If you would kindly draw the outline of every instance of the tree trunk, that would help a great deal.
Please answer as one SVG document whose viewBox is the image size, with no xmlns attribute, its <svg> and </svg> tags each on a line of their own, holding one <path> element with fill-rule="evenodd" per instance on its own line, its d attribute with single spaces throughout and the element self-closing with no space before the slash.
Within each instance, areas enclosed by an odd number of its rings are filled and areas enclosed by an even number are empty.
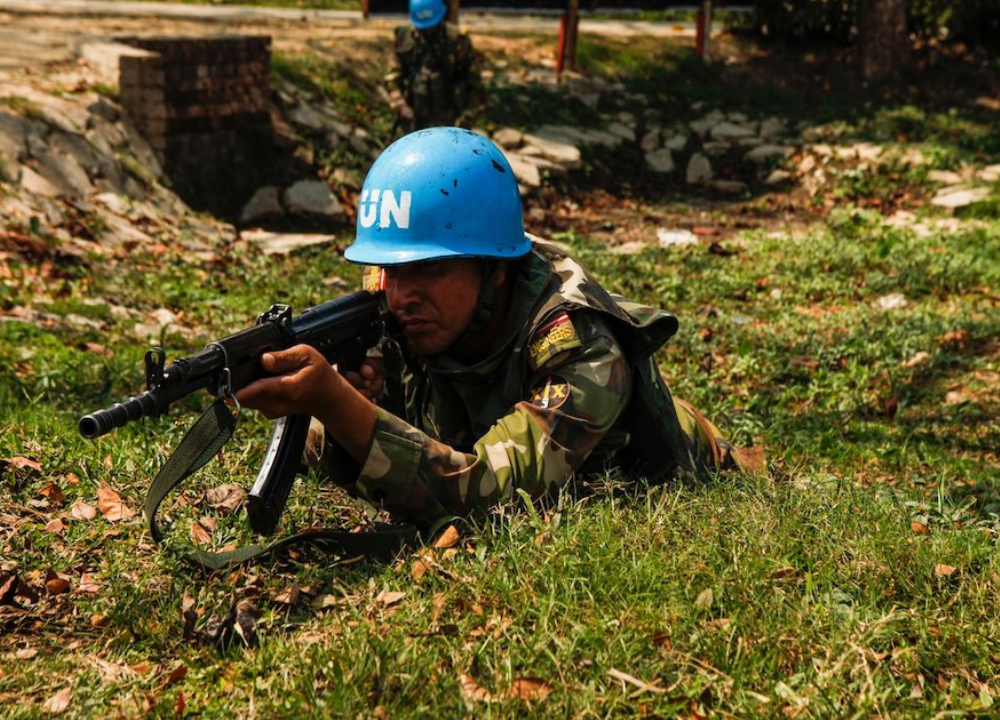
<svg viewBox="0 0 1000 720">
<path fill-rule="evenodd" d="M 910 62 L 911 48 L 907 31 L 907 0 L 860 0 L 860 67 L 862 76 L 865 80 L 878 81 L 896 79 Z"/>
</svg>

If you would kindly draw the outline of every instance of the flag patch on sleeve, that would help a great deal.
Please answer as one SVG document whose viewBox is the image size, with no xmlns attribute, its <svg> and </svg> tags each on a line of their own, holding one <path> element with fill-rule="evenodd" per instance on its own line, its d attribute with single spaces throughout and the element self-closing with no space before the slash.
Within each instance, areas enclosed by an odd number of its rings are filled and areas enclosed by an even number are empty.
<svg viewBox="0 0 1000 720">
<path fill-rule="evenodd" d="M 366 266 L 363 271 L 362 288 L 372 294 L 376 294 L 385 290 L 385 272 L 381 267 L 375 266 Z"/>
<path fill-rule="evenodd" d="M 582 343 L 569 315 L 562 311 L 537 331 L 529 344 L 529 355 L 531 362 L 536 369 L 541 367 L 553 357 L 561 353 L 574 348 L 580 347 Z"/>
</svg>

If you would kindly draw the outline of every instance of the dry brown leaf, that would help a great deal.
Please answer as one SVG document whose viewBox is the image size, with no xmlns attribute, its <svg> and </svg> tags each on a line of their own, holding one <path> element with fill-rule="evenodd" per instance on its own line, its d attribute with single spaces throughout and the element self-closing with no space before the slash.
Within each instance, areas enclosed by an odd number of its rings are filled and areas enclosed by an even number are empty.
<svg viewBox="0 0 1000 720">
<path fill-rule="evenodd" d="M 70 514 L 74 519 L 86 521 L 94 519 L 96 517 L 97 509 L 81 500 L 79 500 L 70 507 Z"/>
<path fill-rule="evenodd" d="M 29 469 L 37 472 L 41 472 L 41 467 L 40 463 L 30 458 L 22 456 L 17 456 L 5 459 L 5 462 L 11 466 L 15 470 Z"/>
<path fill-rule="evenodd" d="M 56 714 L 64 712 L 69 707 L 72 697 L 72 691 L 71 687 L 66 687 L 47 699 L 42 707 L 44 711 L 51 714 Z"/>
<path fill-rule="evenodd" d="M 49 481 L 44 488 L 42 488 L 38 493 L 47 498 L 53 507 L 62 507 L 64 500 L 64 496 L 62 490 L 55 482 Z"/>
<path fill-rule="evenodd" d="M 70 583 L 67 579 L 57 576 L 47 579 L 45 583 L 46 591 L 49 595 L 57 595 L 64 594 L 70 590 Z"/>
<path fill-rule="evenodd" d="M 218 523 L 215 518 L 206 516 L 207 517 L 202 517 L 199 521 L 200 525 L 210 532 L 215 532 L 218 528 Z"/>
<path fill-rule="evenodd" d="M 490 703 L 494 702 L 498 699 L 490 692 L 481 686 L 467 673 L 462 673 L 459 677 L 460 688 L 463 696 L 472 701 Z"/>
<path fill-rule="evenodd" d="M 213 508 L 233 512 L 237 510 L 245 500 L 247 496 L 245 489 L 241 486 L 236 484 L 226 484 L 219 487 L 206 491 L 205 498 L 209 505 Z"/>
<path fill-rule="evenodd" d="M 418 581 L 428 572 L 428 567 L 422 559 L 418 559 L 412 564 L 410 572 L 411 577 L 414 581 Z"/>
<path fill-rule="evenodd" d="M 181 664 L 166 675 L 164 682 L 165 685 L 173 685 L 183 680 L 187 674 L 187 666 Z"/>
<path fill-rule="evenodd" d="M 544 700 L 551 694 L 552 689 L 545 681 L 534 678 L 519 678 L 514 680 L 512 685 L 508 692 L 508 696 L 531 702 Z"/>
<path fill-rule="evenodd" d="M 937 564 L 934 569 L 935 575 L 939 577 L 946 577 L 950 576 L 956 572 L 958 568 L 945 564 Z"/>
<path fill-rule="evenodd" d="M 431 620 L 432 624 L 437 624 L 438 621 L 446 603 L 446 595 L 442 591 L 434 595 L 431 600 L 432 614 Z"/>
<path fill-rule="evenodd" d="M 98 507 L 103 516 L 110 522 L 114 522 L 131 519 L 134 515 L 134 511 L 126 505 L 124 503 L 118 493 L 103 483 L 98 487 Z"/>
<path fill-rule="evenodd" d="M 435 540 L 432 547 L 436 549 L 441 549 L 450 548 L 454 546 L 459 542 L 460 536 L 458 531 L 454 525 L 449 525 Z"/>
<path fill-rule="evenodd" d="M 273 599 L 276 602 L 288 605 L 297 605 L 301 597 L 301 591 L 297 584 L 292 583 L 292 585 L 275 595 Z"/>
<path fill-rule="evenodd" d="M 190 535 L 192 542 L 198 545 L 208 545 L 211 541 L 211 536 L 208 530 L 199 522 L 192 522 Z"/>
<path fill-rule="evenodd" d="M 911 529 L 913 533 L 920 535 L 929 533 L 929 528 L 926 524 L 916 521 L 911 521 Z"/>
<path fill-rule="evenodd" d="M 45 527 L 45 532 L 56 533 L 60 533 L 64 531 L 65 527 L 64 523 L 60 519 L 56 518 L 48 522 Z"/>
<path fill-rule="evenodd" d="M 16 651 L 15 656 L 18 659 L 25 660 L 29 660 L 37 656 L 38 652 L 37 648 L 28 647 L 26 648 L 22 648 Z"/>
<path fill-rule="evenodd" d="M 83 593 L 99 593 L 101 588 L 100 584 L 94 575 L 84 572 L 81 576 L 77 591 Z"/>
<path fill-rule="evenodd" d="M 901 366 L 908 369 L 920 368 L 930 363 L 932 358 L 928 352 L 924 351 L 920 351 L 907 360 L 901 363 Z"/>
<path fill-rule="evenodd" d="M 397 603 L 407 594 L 405 592 L 393 591 L 381 591 L 376 598 L 377 601 L 388 607 Z"/>
</svg>

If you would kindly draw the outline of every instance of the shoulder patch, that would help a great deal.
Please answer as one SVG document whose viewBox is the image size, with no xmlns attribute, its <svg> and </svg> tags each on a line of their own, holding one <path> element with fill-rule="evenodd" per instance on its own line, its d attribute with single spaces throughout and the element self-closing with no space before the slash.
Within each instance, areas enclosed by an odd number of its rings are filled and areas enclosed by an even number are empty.
<svg viewBox="0 0 1000 720">
<path fill-rule="evenodd" d="M 529 344 L 529 357 L 535 368 L 540 368 L 555 355 L 583 345 L 570 317 L 566 312 L 561 312 L 535 332 Z"/>
<path fill-rule="evenodd" d="M 540 381 L 531 388 L 529 395 L 531 404 L 543 409 L 556 409 L 569 399 L 571 392 L 571 387 L 564 379 L 558 376 L 549 376 L 544 381 Z"/>
<path fill-rule="evenodd" d="M 375 266 L 368 266 L 363 269 L 362 288 L 372 294 L 376 294 L 385 290 L 385 272 L 381 267 Z"/>
</svg>

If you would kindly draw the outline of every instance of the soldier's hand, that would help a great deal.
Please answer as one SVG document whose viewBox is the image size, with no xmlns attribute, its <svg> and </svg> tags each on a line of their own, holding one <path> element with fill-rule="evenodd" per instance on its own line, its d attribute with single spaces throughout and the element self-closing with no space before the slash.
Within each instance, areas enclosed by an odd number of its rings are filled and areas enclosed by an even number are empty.
<svg viewBox="0 0 1000 720">
<path fill-rule="evenodd" d="M 236 398 L 242 406 L 260 411 L 269 419 L 303 413 L 315 416 L 337 402 L 339 387 L 344 382 L 340 375 L 318 351 L 308 345 L 298 345 L 286 350 L 265 353 L 261 358 L 261 364 L 264 370 L 272 375 L 256 381 L 236 393 Z"/>
<path fill-rule="evenodd" d="M 369 357 L 363 361 L 358 371 L 346 371 L 342 374 L 349 383 L 370 401 L 376 402 L 383 397 L 385 390 L 384 364 L 381 358 Z"/>
</svg>

